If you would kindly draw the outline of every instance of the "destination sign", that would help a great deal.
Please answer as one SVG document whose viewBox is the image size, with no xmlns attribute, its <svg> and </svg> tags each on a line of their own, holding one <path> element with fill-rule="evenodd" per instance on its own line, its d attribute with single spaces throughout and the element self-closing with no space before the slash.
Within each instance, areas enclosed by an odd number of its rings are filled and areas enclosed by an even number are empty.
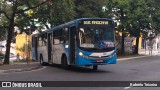
<svg viewBox="0 0 160 90">
<path fill-rule="evenodd" d="M 92 24 L 95 25 L 108 25 L 108 21 L 83 21 L 82 23 L 86 25 Z"/>
</svg>

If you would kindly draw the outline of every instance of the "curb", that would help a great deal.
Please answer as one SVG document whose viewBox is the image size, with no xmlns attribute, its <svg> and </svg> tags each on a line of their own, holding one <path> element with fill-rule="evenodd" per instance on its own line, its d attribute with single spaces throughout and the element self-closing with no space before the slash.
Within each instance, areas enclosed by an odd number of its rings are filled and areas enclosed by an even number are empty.
<svg viewBox="0 0 160 90">
<path fill-rule="evenodd" d="M 133 59 L 141 58 L 146 57 L 151 57 L 147 55 L 142 55 L 144 56 L 134 56 L 130 57 L 122 58 L 117 59 L 117 61 L 121 61 Z"/>
<path fill-rule="evenodd" d="M 43 66 L 37 66 L 29 68 L 16 69 L 12 69 L 4 70 L 0 70 L 0 74 L 3 73 L 10 73 L 17 72 L 30 71 L 38 69 L 43 68 Z"/>
<path fill-rule="evenodd" d="M 25 62 L 23 63 L 15 63 L 12 65 L 24 64 L 28 64 Z M 32 62 L 29 64 L 39 64 L 41 62 Z"/>
</svg>

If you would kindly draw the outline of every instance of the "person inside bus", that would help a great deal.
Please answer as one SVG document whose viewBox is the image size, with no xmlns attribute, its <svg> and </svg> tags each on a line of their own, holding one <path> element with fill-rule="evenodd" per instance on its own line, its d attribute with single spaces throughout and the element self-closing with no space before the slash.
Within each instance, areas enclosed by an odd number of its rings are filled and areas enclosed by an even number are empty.
<svg viewBox="0 0 160 90">
<path fill-rule="evenodd" d="M 80 44 L 85 41 L 83 39 L 84 33 L 84 28 L 80 28 L 79 33 Z"/>
<path fill-rule="evenodd" d="M 96 30 L 94 37 L 94 43 L 97 43 L 103 40 L 103 37 L 101 36 L 103 36 L 101 32 L 98 31 L 100 30 Z"/>
</svg>

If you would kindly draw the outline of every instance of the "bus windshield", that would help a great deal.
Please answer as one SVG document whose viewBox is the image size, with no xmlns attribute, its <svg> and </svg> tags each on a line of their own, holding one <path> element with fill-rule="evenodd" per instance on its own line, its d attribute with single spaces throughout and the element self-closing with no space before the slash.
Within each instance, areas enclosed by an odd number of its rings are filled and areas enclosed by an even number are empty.
<svg viewBox="0 0 160 90">
<path fill-rule="evenodd" d="M 78 29 L 79 44 L 80 44 L 79 46 L 83 48 L 94 48 L 98 49 L 113 48 L 114 46 L 114 32 L 113 28 L 101 27 L 88 27 L 80 26 Z"/>
</svg>

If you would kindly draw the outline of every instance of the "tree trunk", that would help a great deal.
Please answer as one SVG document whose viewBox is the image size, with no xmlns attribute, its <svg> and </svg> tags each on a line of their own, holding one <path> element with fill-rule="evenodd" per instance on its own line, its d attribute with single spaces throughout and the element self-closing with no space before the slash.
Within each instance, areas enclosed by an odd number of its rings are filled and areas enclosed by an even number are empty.
<svg viewBox="0 0 160 90">
<path fill-rule="evenodd" d="M 121 44 L 122 42 L 121 49 L 121 55 L 124 55 L 125 54 L 124 45 L 124 27 L 122 25 L 122 40 Z"/>
<path fill-rule="evenodd" d="M 138 54 L 138 50 L 139 42 L 139 35 L 136 39 L 136 44 L 135 49 L 133 54 Z"/>
<path fill-rule="evenodd" d="M 14 28 L 14 19 L 17 8 L 17 3 L 15 0 L 13 7 L 14 7 L 13 12 L 11 17 L 9 26 L 8 31 L 7 39 L 6 52 L 5 57 L 4 64 L 9 64 L 10 48 L 11 42 L 13 34 Z"/>
<path fill-rule="evenodd" d="M 125 49 L 124 44 L 124 25 L 122 24 L 121 26 L 122 32 L 122 40 L 121 44 L 122 42 L 121 51 L 121 55 L 124 55 L 125 53 L 124 47 Z M 120 9 L 121 18 L 121 22 L 123 23 L 124 21 L 124 13 L 123 9 Z"/>
<path fill-rule="evenodd" d="M 133 54 L 138 54 L 139 41 L 140 35 L 140 27 L 137 31 L 137 33 L 136 44 L 135 49 Z"/>
</svg>

